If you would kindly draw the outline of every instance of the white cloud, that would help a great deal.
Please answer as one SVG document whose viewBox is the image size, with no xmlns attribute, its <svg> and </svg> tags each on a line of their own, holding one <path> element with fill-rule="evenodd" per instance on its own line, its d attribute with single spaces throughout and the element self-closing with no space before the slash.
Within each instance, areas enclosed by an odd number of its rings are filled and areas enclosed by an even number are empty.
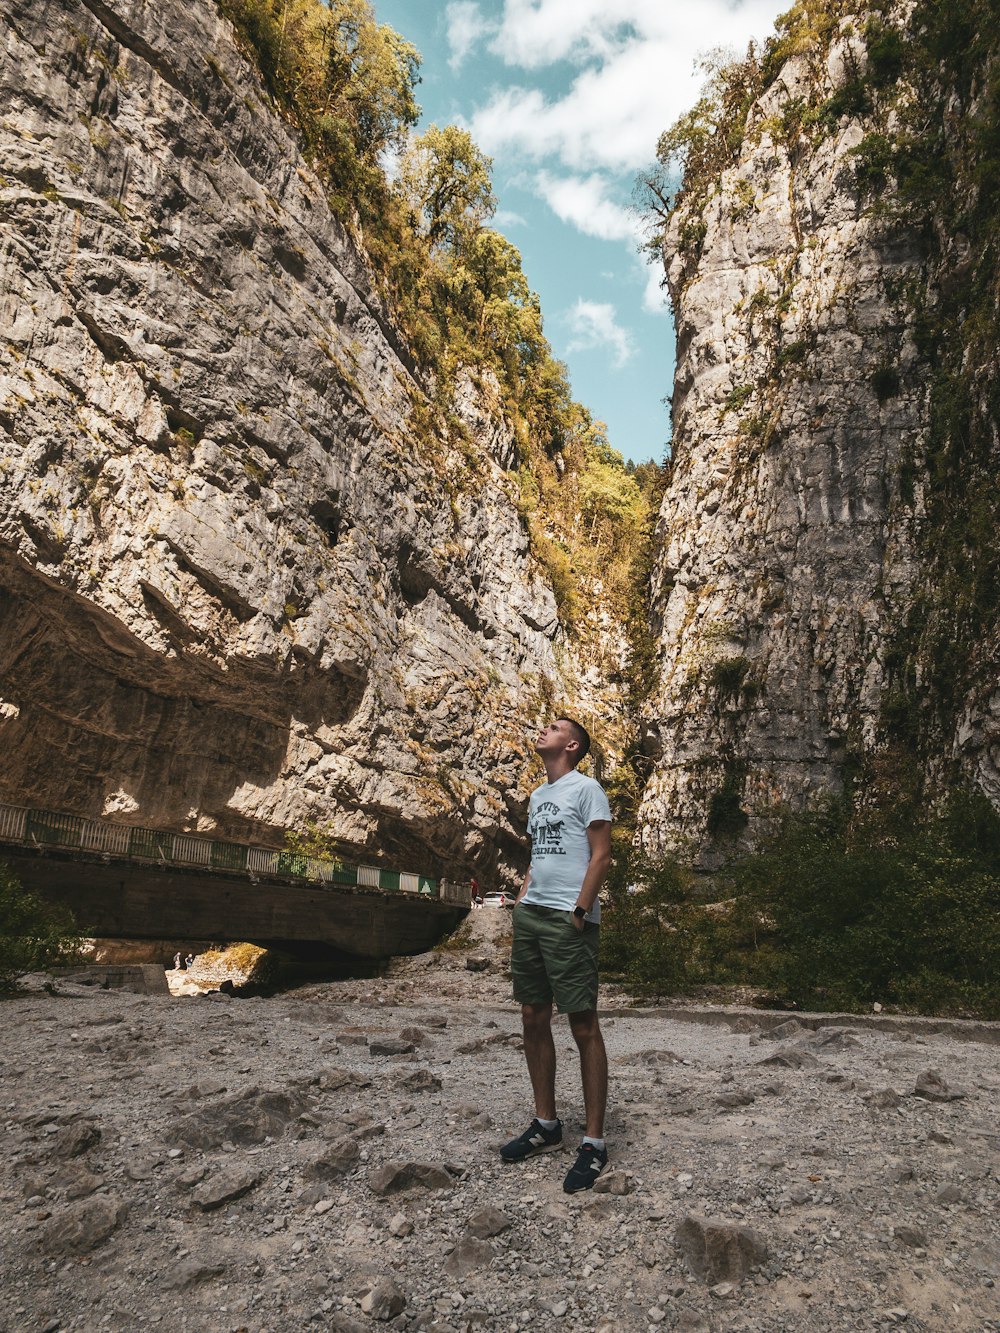
<svg viewBox="0 0 1000 1333">
<path fill-rule="evenodd" d="M 679 70 L 664 71 L 664 64 L 674 64 L 674 57 L 649 43 L 635 44 L 610 63 L 581 72 L 566 95 L 551 101 L 537 88 L 510 87 L 499 92 L 472 114 L 473 136 L 487 153 L 516 152 L 538 161 L 552 156 L 570 170 L 610 169 L 618 171 L 635 170 L 653 159 L 658 136 L 696 99 L 700 79 Z"/>
<path fill-rule="evenodd" d="M 496 24 L 485 17 L 475 0 L 453 0 L 446 6 L 445 17 L 449 49 L 449 66 L 456 71 L 483 37 L 496 34 Z"/>
<path fill-rule="evenodd" d="M 655 40 L 682 46 L 682 57 L 689 59 L 700 51 L 719 43 L 743 45 L 752 37 L 760 38 L 770 31 L 776 15 L 784 5 L 775 0 L 626 0 L 503 0 L 503 10 L 492 47 L 507 63 L 534 70 L 564 59 L 580 62 L 605 61 L 633 41 Z"/>
<path fill-rule="evenodd" d="M 597 173 L 586 177 L 558 177 L 544 171 L 537 174 L 535 185 L 538 192 L 562 221 L 570 223 L 585 234 L 608 240 L 637 240 L 640 234 L 641 224 L 634 213 L 618 204 L 608 197 L 608 181 Z"/>
<path fill-rule="evenodd" d="M 694 66 L 699 55 L 722 41 L 740 51 L 752 37 L 761 38 L 769 32 L 781 0 L 701 0 L 670 4 L 658 0 L 554 0 L 505 0 L 503 14 L 492 48 L 510 64 L 532 72 L 570 57 L 586 62 L 565 95 L 551 98 L 538 88 L 513 86 L 498 92 L 473 114 L 473 135 L 486 152 L 517 151 L 537 160 L 553 156 L 567 169 L 633 171 L 652 160 L 658 135 L 693 103 L 704 77 Z"/>
<path fill-rule="evenodd" d="M 607 349 L 611 351 L 616 368 L 622 368 L 634 354 L 635 350 L 630 333 L 618 323 L 616 310 L 612 304 L 589 301 L 579 298 L 567 316 L 571 331 L 571 337 L 567 347 L 567 352 Z"/>
<path fill-rule="evenodd" d="M 492 218 L 490 224 L 494 228 L 500 230 L 510 227 L 527 226 L 527 221 L 522 215 L 513 210 L 498 208 Z"/>
<path fill-rule="evenodd" d="M 643 296 L 643 309 L 648 313 L 666 315 L 670 309 L 668 294 L 664 282 L 664 273 L 661 263 L 652 263 L 647 266 L 646 280 Z"/>
<path fill-rule="evenodd" d="M 618 0 L 611 6 L 604 0 L 506 0 L 494 48 L 508 63 L 527 68 L 537 68 L 561 59 L 582 59 L 607 56 L 630 30 L 635 4 Z"/>
</svg>

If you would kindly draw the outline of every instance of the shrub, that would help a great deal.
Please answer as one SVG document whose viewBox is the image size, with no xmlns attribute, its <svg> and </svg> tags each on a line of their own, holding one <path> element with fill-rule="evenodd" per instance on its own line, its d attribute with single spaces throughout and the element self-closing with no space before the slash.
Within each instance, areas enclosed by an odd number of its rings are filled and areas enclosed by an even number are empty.
<svg viewBox="0 0 1000 1333">
<path fill-rule="evenodd" d="M 534 549 L 545 570 L 549 582 L 552 588 L 558 611 L 563 623 L 572 626 L 578 617 L 580 609 L 577 584 L 570 555 L 565 546 L 549 538 L 539 524 L 532 523 L 529 528 Z"/>
<path fill-rule="evenodd" d="M 676 991 L 694 985 L 740 983 L 777 991 L 801 1008 L 863 1010 L 876 1002 L 911 1010 L 1000 1018 L 1000 817 L 982 796 L 958 792 L 935 814 L 878 803 L 854 810 L 845 799 L 806 813 L 787 813 L 761 851 L 735 860 L 718 876 L 702 879 L 669 858 L 656 864 L 631 849 L 618 856 L 610 878 L 603 955 L 607 969 L 641 991 Z M 706 893 L 721 900 L 705 903 Z"/>
<path fill-rule="evenodd" d="M 736 699 L 740 692 L 752 669 L 753 663 L 743 655 L 717 660 L 711 666 L 708 673 L 708 682 L 717 695 L 720 701 Z"/>
<path fill-rule="evenodd" d="M 754 386 L 749 384 L 741 384 L 736 386 L 729 392 L 724 400 L 722 408 L 723 414 L 733 411 L 740 411 L 751 397 L 754 391 Z"/>
<path fill-rule="evenodd" d="M 855 179 L 859 191 L 864 194 L 877 194 L 886 188 L 890 175 L 894 174 L 897 151 L 895 143 L 884 134 L 874 132 L 868 134 L 853 151 L 855 162 Z"/>
<path fill-rule="evenodd" d="M 802 1006 L 856 1009 L 877 1001 L 938 1012 L 972 1010 L 988 1016 L 1000 1016 L 1000 819 L 983 798 L 958 792 L 938 814 L 919 816 L 877 806 L 853 812 L 844 801 L 810 813 L 786 816 L 777 834 L 762 851 L 733 864 L 725 874 L 728 891 L 767 924 L 770 944 L 767 973 L 759 979 L 784 990 Z"/>
<path fill-rule="evenodd" d="M 788 344 L 781 349 L 776 357 L 775 364 L 776 369 L 780 371 L 792 365 L 798 364 L 805 360 L 809 350 L 809 343 L 804 339 L 799 339 Z"/>
<path fill-rule="evenodd" d="M 855 77 L 847 82 L 817 108 L 816 120 L 828 130 L 836 125 L 841 116 L 859 117 L 869 112 L 871 104 L 868 87 L 863 79 Z"/>
<path fill-rule="evenodd" d="M 434 951 L 438 953 L 454 953 L 467 951 L 475 948 L 477 942 L 470 920 L 466 917 L 451 934 L 445 937 L 434 946 Z"/>
<path fill-rule="evenodd" d="M 69 912 L 49 906 L 34 894 L 24 889 L 9 866 L 0 861 L 0 989 L 11 989 L 20 974 L 77 961 L 80 937 Z"/>
<path fill-rule="evenodd" d="M 305 822 L 304 828 L 285 830 L 285 851 L 297 857 L 330 863 L 339 869 L 343 864 L 335 834 L 330 826 L 323 826 L 313 819 Z M 299 873 L 304 873 L 305 866 Z"/>
<path fill-rule="evenodd" d="M 711 797 L 706 823 L 707 832 L 714 838 L 735 838 L 744 830 L 749 822 L 749 816 L 742 807 L 744 774 L 736 767 L 727 770 L 721 784 Z"/>
<path fill-rule="evenodd" d="M 865 25 L 865 37 L 868 51 L 869 77 L 876 87 L 882 88 L 894 83 L 901 77 L 905 62 L 906 48 L 903 35 L 894 28 L 886 27 L 879 19 L 871 17 Z"/>
<path fill-rule="evenodd" d="M 688 979 L 692 943 L 689 934 L 692 874 L 671 858 L 656 863 L 639 853 L 626 852 L 616 856 L 607 885 L 607 912 L 602 917 L 602 963 L 606 970 L 641 988 L 679 989 Z"/>
<path fill-rule="evenodd" d="M 739 983 L 748 979 L 748 962 L 753 956 L 758 930 L 744 903 L 706 904 L 703 900 L 705 880 L 670 856 L 656 861 L 633 849 L 626 849 L 616 856 L 607 887 L 607 910 L 602 920 L 602 967 L 642 992 L 670 992 L 709 982 Z"/>
<path fill-rule="evenodd" d="M 901 388 L 900 378 L 897 370 L 893 365 L 885 364 L 880 366 L 872 373 L 871 380 L 872 386 L 880 404 L 899 395 Z"/>
</svg>

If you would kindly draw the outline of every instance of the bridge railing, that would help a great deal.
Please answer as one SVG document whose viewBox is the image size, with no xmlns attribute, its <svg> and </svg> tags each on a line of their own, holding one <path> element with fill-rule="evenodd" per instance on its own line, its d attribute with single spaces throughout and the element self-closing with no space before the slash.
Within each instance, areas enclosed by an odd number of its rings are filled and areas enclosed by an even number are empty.
<svg viewBox="0 0 1000 1333">
<path fill-rule="evenodd" d="M 20 842 L 25 841 L 26 810 L 18 807 L 0 806 L 0 838 L 11 841 Z"/>
<path fill-rule="evenodd" d="M 252 881 L 259 877 L 295 878 L 314 883 L 346 885 L 434 897 L 468 907 L 468 886 L 407 871 L 315 859 L 290 851 L 274 849 L 85 818 L 71 814 L 0 804 L 0 841 L 38 847 L 57 847 L 167 865 L 246 873 Z"/>
<path fill-rule="evenodd" d="M 98 821 L 86 821 L 81 833 L 81 847 L 85 850 L 112 854 L 117 856 L 128 855 L 132 830 L 125 826 L 99 823 Z"/>
</svg>

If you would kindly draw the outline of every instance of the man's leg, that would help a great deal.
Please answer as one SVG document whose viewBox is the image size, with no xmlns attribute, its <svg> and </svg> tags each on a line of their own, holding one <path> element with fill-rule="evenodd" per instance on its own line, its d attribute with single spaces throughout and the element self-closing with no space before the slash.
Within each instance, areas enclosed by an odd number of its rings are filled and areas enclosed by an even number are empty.
<svg viewBox="0 0 1000 1333">
<path fill-rule="evenodd" d="M 602 1140 L 604 1136 L 604 1120 L 607 1100 L 608 1080 L 607 1056 L 596 1009 L 569 1014 L 569 1023 L 580 1054 L 582 1083 L 586 1117 L 586 1137 Z M 553 1049 L 553 1094 L 554 1090 L 554 1053 Z M 525 1051 L 527 1056 L 528 1044 L 526 1036 L 525 1041 Z M 551 1028 L 548 1036 L 551 1043 Z"/>
<path fill-rule="evenodd" d="M 552 1121 L 556 1119 L 555 1098 L 555 1081 L 556 1057 L 551 1027 L 552 1003 L 543 1004 L 522 1004 L 522 1017 L 525 1058 L 534 1094 L 536 1116 L 541 1120 Z"/>
<path fill-rule="evenodd" d="M 500 1157 L 507 1162 L 521 1162 L 534 1155 L 559 1150 L 562 1145 L 562 1127 L 555 1112 L 555 1051 L 551 1028 L 552 1001 L 538 1003 L 522 1003 L 522 1015 L 525 1058 L 534 1094 L 536 1117 L 525 1132 L 500 1148 Z"/>
</svg>

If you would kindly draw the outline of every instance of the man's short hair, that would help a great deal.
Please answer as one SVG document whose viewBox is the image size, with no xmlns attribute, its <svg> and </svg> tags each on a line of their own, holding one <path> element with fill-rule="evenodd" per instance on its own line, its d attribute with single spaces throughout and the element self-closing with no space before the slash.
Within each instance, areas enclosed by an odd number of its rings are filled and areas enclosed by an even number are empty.
<svg viewBox="0 0 1000 1333">
<path fill-rule="evenodd" d="M 574 767 L 578 765 L 587 755 L 591 747 L 591 738 L 585 727 L 574 719 L 564 716 L 555 720 L 567 723 L 571 728 L 573 737 L 578 743 Z"/>
</svg>

